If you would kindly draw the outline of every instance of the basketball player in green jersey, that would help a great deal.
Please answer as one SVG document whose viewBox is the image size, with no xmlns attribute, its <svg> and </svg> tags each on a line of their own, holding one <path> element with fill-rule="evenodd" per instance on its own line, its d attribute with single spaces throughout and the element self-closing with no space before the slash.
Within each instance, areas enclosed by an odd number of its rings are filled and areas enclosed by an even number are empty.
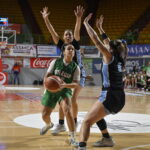
<svg viewBox="0 0 150 150">
<path fill-rule="evenodd" d="M 46 89 L 42 98 L 42 102 L 43 108 L 42 115 L 43 121 L 44 121 L 46 125 L 41 129 L 40 134 L 43 135 L 51 128 L 53 127 L 53 123 L 51 121 L 50 116 L 57 103 L 57 102 L 61 103 L 61 106 L 66 117 L 67 122 L 69 130 L 70 139 L 69 142 L 72 146 L 76 146 L 75 135 L 75 125 L 71 111 L 71 106 L 70 101 L 71 103 L 72 92 L 71 88 L 76 88 L 77 85 L 78 87 L 78 83 L 80 80 L 80 69 L 78 65 L 73 61 L 73 59 L 75 52 L 74 46 L 70 44 L 68 44 L 64 46 L 64 50 L 63 53 L 64 57 L 53 60 L 50 65 L 44 78 L 44 80 L 51 75 L 57 75 L 65 82 L 60 85 L 61 90 L 55 93 L 50 92 L 47 90 Z"/>
<path fill-rule="evenodd" d="M 73 30 L 68 29 L 64 31 L 63 39 L 60 38 L 60 37 L 55 30 L 49 18 L 50 12 L 48 11 L 48 7 L 44 7 L 42 11 L 41 12 L 43 18 L 48 30 L 51 35 L 54 42 L 61 51 L 63 51 L 63 47 L 65 43 L 66 44 L 70 43 L 74 46 L 75 50 L 75 55 L 73 59 L 78 65 L 79 65 L 81 74 L 80 75 L 80 80 L 79 84 L 73 91 L 73 95 L 71 100 L 72 110 L 73 115 L 76 126 L 77 126 L 77 122 L 78 108 L 77 99 L 81 90 L 85 85 L 86 72 L 83 66 L 80 50 L 80 46 L 79 44 L 80 38 L 80 34 L 81 22 L 84 11 L 84 8 L 80 5 L 76 7 L 76 10 L 74 10 L 75 18 L 76 16 L 76 21 L 74 30 L 74 34 L 72 31 Z M 59 109 L 59 122 L 56 127 L 51 133 L 53 134 L 51 135 L 56 135 L 60 133 L 58 132 L 62 132 L 66 130 L 64 123 L 64 119 L 65 115 L 64 115 L 62 110 L 60 106 Z M 62 56 L 63 58 L 63 55 Z"/>
</svg>

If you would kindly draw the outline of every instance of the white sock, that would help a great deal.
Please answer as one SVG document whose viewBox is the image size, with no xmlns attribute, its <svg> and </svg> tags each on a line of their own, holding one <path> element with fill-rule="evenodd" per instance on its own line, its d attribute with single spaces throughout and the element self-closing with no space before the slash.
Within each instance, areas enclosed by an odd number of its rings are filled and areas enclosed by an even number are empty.
<svg viewBox="0 0 150 150">
<path fill-rule="evenodd" d="M 51 124 L 52 123 L 46 123 L 46 127 L 49 127 Z"/>
<path fill-rule="evenodd" d="M 75 132 L 73 131 L 74 132 L 69 132 L 69 137 L 70 135 L 71 139 L 75 140 Z"/>
</svg>

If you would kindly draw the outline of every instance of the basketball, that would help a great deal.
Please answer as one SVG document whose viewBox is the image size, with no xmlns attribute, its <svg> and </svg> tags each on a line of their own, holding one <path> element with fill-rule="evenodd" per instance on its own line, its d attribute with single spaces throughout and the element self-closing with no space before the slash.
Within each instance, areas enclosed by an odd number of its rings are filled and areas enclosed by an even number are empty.
<svg viewBox="0 0 150 150">
<path fill-rule="evenodd" d="M 56 92 L 60 90 L 60 84 L 63 82 L 60 78 L 60 77 L 54 75 L 52 76 L 51 76 L 47 78 L 46 79 L 44 83 L 46 89 L 51 92 Z"/>
</svg>

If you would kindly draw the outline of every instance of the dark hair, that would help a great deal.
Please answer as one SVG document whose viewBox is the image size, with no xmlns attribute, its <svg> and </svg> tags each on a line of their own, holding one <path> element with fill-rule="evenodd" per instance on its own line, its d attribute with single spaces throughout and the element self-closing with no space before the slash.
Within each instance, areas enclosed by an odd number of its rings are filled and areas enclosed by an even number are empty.
<svg viewBox="0 0 150 150">
<path fill-rule="evenodd" d="M 67 32 L 65 31 L 69 32 L 73 33 L 74 32 L 70 29 L 65 29 L 64 33 L 65 32 Z"/>
<path fill-rule="evenodd" d="M 62 51 L 64 51 L 66 47 L 66 46 L 71 45 L 74 47 L 75 46 L 70 43 L 64 43 L 62 46 Z"/>
<path fill-rule="evenodd" d="M 125 65 L 127 57 L 128 50 L 126 41 L 124 40 L 117 39 L 115 40 L 111 40 L 109 44 L 110 44 L 110 48 L 114 51 L 112 52 L 114 56 L 117 56 L 118 60 L 123 64 L 123 68 L 125 68 Z"/>
</svg>

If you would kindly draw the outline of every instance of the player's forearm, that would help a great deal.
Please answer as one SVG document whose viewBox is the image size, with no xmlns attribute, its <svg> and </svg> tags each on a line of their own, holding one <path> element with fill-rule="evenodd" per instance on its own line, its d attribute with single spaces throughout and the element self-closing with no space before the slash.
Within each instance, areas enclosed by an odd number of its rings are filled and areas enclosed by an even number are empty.
<svg viewBox="0 0 150 150">
<path fill-rule="evenodd" d="M 106 47 L 98 37 L 97 33 L 96 33 L 92 27 L 87 23 L 85 23 L 85 26 L 90 37 L 93 42 L 97 48 L 102 54 L 102 55 L 107 57 L 111 57 L 111 55 L 109 51 L 108 53 L 108 48 L 106 48 Z"/>
<path fill-rule="evenodd" d="M 88 34 L 93 42 L 97 47 L 98 44 L 99 48 L 101 48 L 98 50 L 102 51 L 100 49 L 104 49 L 102 48 L 104 47 L 102 43 L 99 39 L 97 34 L 93 29 L 87 22 L 85 25 L 85 26 L 88 33 Z"/>
<path fill-rule="evenodd" d="M 48 30 L 50 33 L 52 37 L 55 44 L 57 44 L 59 40 L 59 37 L 55 30 L 51 24 L 48 18 L 48 17 L 44 19 L 46 25 Z"/>
<path fill-rule="evenodd" d="M 109 45 L 110 40 L 109 37 L 108 37 L 103 29 L 99 27 L 98 29 L 100 34 L 102 37 L 102 39 L 105 45 Z"/>
<path fill-rule="evenodd" d="M 105 33 L 103 29 L 99 27 L 98 26 L 98 30 L 101 35 L 104 33 Z"/>
<path fill-rule="evenodd" d="M 64 84 L 63 83 L 62 88 L 76 88 L 78 84 L 79 83 L 74 83 L 76 82 L 68 84 Z"/>
<path fill-rule="evenodd" d="M 76 22 L 74 32 L 74 36 L 75 40 L 79 41 L 80 40 L 80 36 L 81 22 L 81 17 L 77 17 L 76 20 Z"/>
</svg>

